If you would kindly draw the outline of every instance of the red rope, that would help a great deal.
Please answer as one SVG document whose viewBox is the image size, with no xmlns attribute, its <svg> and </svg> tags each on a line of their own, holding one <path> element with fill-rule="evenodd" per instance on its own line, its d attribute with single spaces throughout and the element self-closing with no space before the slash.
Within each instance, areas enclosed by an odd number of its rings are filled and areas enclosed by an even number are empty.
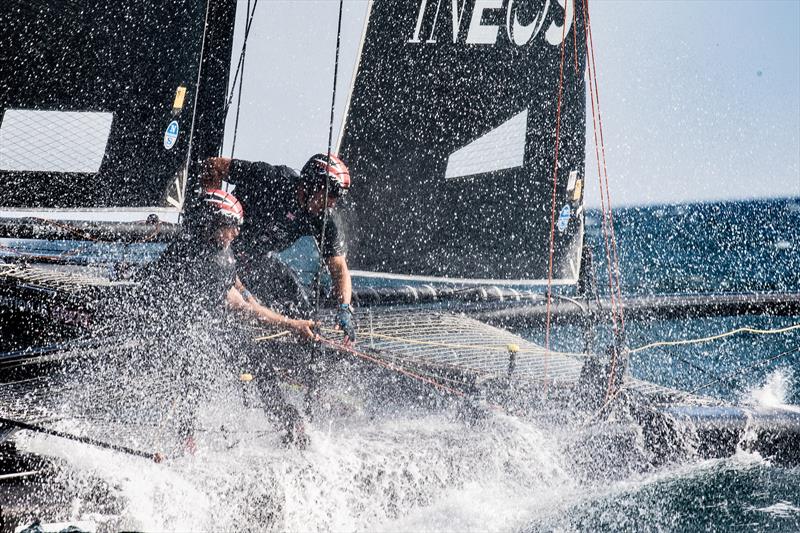
<svg viewBox="0 0 800 533">
<path fill-rule="evenodd" d="M 583 9 L 585 24 L 585 32 L 588 54 L 587 68 L 592 110 L 593 128 L 603 220 L 603 231 L 609 279 L 609 293 L 611 304 L 612 320 L 615 338 L 620 339 L 620 332 L 624 333 L 624 313 L 621 294 L 620 272 L 614 227 L 607 167 L 599 99 L 599 89 L 597 81 L 597 72 L 591 28 L 587 4 L 587 0 L 583 0 Z M 618 350 L 613 349 L 608 378 L 606 398 L 611 398 L 614 378 L 618 361 Z"/>
<path fill-rule="evenodd" d="M 608 206 L 609 228 L 611 236 L 611 241 L 613 256 L 614 275 L 615 275 L 619 317 L 623 335 L 625 331 L 624 312 L 622 301 L 620 271 L 614 223 L 609 184 L 602 123 L 602 117 L 599 99 L 599 91 L 597 79 L 597 72 L 590 19 L 589 13 L 587 9 L 586 14 L 586 26 L 590 44 L 589 49 L 591 53 L 592 73 L 594 88 L 594 93 L 597 104 L 597 119 L 600 136 L 600 144 L 602 159 L 602 165 L 605 183 L 605 189 Z M 583 0 L 585 5 L 587 0 Z"/>
<path fill-rule="evenodd" d="M 449 387 L 431 378 L 408 370 L 404 368 L 388 362 L 355 349 L 351 344 L 346 345 L 342 343 L 320 337 L 320 342 L 332 347 L 337 350 L 343 351 L 350 354 L 379 366 L 432 386 L 437 389 L 461 398 L 465 398 L 467 394 L 460 390 Z M 503 412 L 506 410 L 502 406 L 489 402 L 485 402 L 487 406 L 494 410 Z"/>
<path fill-rule="evenodd" d="M 598 177 L 601 206 L 603 221 L 602 225 L 607 266 L 609 266 L 608 271 L 608 283 L 610 295 L 612 320 L 612 324 L 615 334 L 618 334 L 618 315 L 614 277 L 611 266 L 611 254 L 610 235 L 608 231 L 608 209 L 606 205 L 605 187 L 603 185 L 603 176 L 601 172 L 600 153 L 600 143 L 598 139 L 598 131 L 596 118 L 597 114 L 595 106 L 594 86 L 592 82 L 593 76 L 593 69 L 590 57 L 587 52 L 587 67 L 589 82 L 590 99 L 592 112 L 594 141 L 595 147 L 596 158 L 598 166 Z M 585 25 L 584 29 L 586 38 L 587 50 L 590 44 L 588 30 L 588 26 Z M 586 20 L 587 13 L 586 4 L 586 0 L 583 3 L 584 20 Z"/>
<path fill-rule="evenodd" d="M 545 353 L 543 377 L 545 395 L 547 392 L 547 375 L 549 362 L 550 342 L 551 316 L 553 269 L 555 240 L 555 221 L 558 175 L 558 164 L 560 129 L 560 123 L 563 87 L 566 31 L 568 2 L 564 4 L 564 18 L 562 29 L 560 68 L 556 121 L 554 166 L 553 177 L 553 189 L 551 207 L 551 218 L 549 254 L 546 319 Z"/>
<path fill-rule="evenodd" d="M 464 392 L 444 385 L 428 377 L 413 372 L 357 350 L 350 345 L 347 345 L 324 338 L 320 338 L 320 342 L 333 347 L 338 350 L 343 351 L 382 367 L 430 385 L 445 392 L 461 397 L 467 396 Z"/>
</svg>

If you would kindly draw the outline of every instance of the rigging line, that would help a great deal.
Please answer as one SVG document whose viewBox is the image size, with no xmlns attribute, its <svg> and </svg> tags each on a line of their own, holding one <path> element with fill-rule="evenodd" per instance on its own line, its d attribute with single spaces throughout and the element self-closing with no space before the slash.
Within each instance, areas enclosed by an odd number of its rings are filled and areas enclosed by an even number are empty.
<svg viewBox="0 0 800 533">
<path fill-rule="evenodd" d="M 259 0 L 255 0 L 252 12 L 250 10 L 250 2 L 248 1 L 247 9 L 248 11 L 248 19 L 245 25 L 245 31 L 243 39 L 243 46 L 240 54 L 231 88 L 230 93 L 224 107 L 223 113 L 225 116 L 233 100 L 233 95 L 239 76 L 240 70 L 242 67 L 244 52 L 255 12 L 255 8 Z"/>
<path fill-rule="evenodd" d="M 608 272 L 609 298 L 611 306 L 611 317 L 615 335 L 617 334 L 618 328 L 617 322 L 618 318 L 618 307 L 619 303 L 616 299 L 616 291 L 614 291 L 614 281 L 611 264 L 611 248 L 609 243 L 608 224 L 606 205 L 605 191 L 603 187 L 603 180 L 601 169 L 599 145 L 596 116 L 594 90 L 591 80 L 593 76 L 593 68 L 587 51 L 587 69 L 593 125 L 593 131 L 595 150 L 598 169 L 598 179 L 601 205 L 603 234 L 607 268 Z M 585 37 L 587 49 L 590 43 L 589 39 L 588 26 L 584 24 Z M 586 0 L 584 0 L 583 5 L 584 20 L 586 20 L 587 13 L 586 6 Z"/>
<path fill-rule="evenodd" d="M 556 199 L 558 179 L 558 165 L 561 107 L 562 101 L 565 51 L 566 47 L 565 41 L 567 21 L 567 13 L 569 2 L 564 3 L 564 18 L 562 29 L 559 82 L 556 116 L 555 147 L 553 179 L 553 189 L 551 207 L 551 217 L 548 274 L 546 316 L 545 348 L 549 352 L 550 344 L 552 290 L 555 237 L 555 221 Z M 544 386 L 544 393 L 547 394 L 547 379 L 548 359 L 545 354 L 543 382 Z"/>
<path fill-rule="evenodd" d="M 277 333 L 269 335 L 256 337 L 252 340 L 257 341 L 263 341 L 275 339 L 289 335 L 292 332 L 286 331 L 282 331 Z"/>
<path fill-rule="evenodd" d="M 12 254 L 18 255 L 24 257 L 31 254 L 17 250 L 15 248 L 0 244 L 0 250 L 3 250 L 8 252 Z"/>
<path fill-rule="evenodd" d="M 245 31 L 246 31 L 241 52 L 239 65 L 237 65 L 237 75 L 239 71 L 239 67 L 241 67 L 241 78 L 239 79 L 237 104 L 230 158 L 234 159 L 235 148 L 238 131 L 238 127 L 240 114 L 243 85 L 245 72 L 247 39 L 252 23 L 257 5 L 258 0 L 254 0 L 252 12 L 250 10 L 250 0 L 247 1 L 247 12 L 249 16 Z"/>
<path fill-rule="evenodd" d="M 322 272 L 324 264 L 325 235 L 329 216 L 328 207 L 330 188 L 330 179 L 325 179 L 325 191 L 323 213 L 323 222 L 319 242 L 319 260 L 315 288 L 315 317 L 318 322 L 319 320 L 321 297 Z M 339 62 L 341 35 L 341 31 L 343 8 L 343 0 L 340 0 L 339 4 L 333 79 L 329 126 L 327 151 L 326 156 L 328 166 L 330 166 L 330 153 L 332 146 L 332 140 L 336 95 Z"/>
<path fill-rule="evenodd" d="M 609 216 L 612 248 L 617 288 L 617 293 L 619 300 L 619 310 L 623 336 L 625 331 L 624 312 L 624 308 L 621 295 L 621 277 L 616 241 L 615 228 L 611 200 L 607 167 L 607 161 L 605 149 L 601 109 L 599 99 L 599 86 L 597 80 L 598 75 L 594 50 L 594 44 L 589 11 L 586 7 L 587 0 L 584 0 L 585 18 L 585 26 L 587 30 L 590 45 L 588 48 L 591 54 L 592 71 L 593 75 L 594 93 L 597 104 L 597 116 L 600 135 L 600 145 L 602 157 L 603 171 L 605 178 L 606 195 L 608 202 Z"/>
<path fill-rule="evenodd" d="M 578 58 L 577 27 L 577 20 L 574 16 L 575 14 L 573 13 L 574 24 L 573 31 L 573 46 L 575 69 L 575 74 L 579 75 L 580 72 Z M 573 1 L 573 11 L 574 9 L 574 0 Z"/>
<path fill-rule="evenodd" d="M 31 217 L 35 220 L 57 227 L 82 238 L 90 241 L 95 242 L 99 239 L 94 238 L 90 234 L 79 229 L 71 225 L 58 222 L 54 220 L 49 219 L 42 217 Z"/>
<path fill-rule="evenodd" d="M 787 356 L 794 353 L 800 352 L 800 346 L 791 349 L 758 361 L 744 368 L 735 370 L 722 375 L 716 380 L 710 381 L 701 385 L 690 392 L 690 394 L 694 394 L 718 382 L 723 380 L 727 381 L 728 377 L 735 374 L 739 374 Z"/>
<path fill-rule="evenodd" d="M 0 417 L 0 423 L 20 429 L 58 437 L 77 442 L 90 445 L 104 449 L 115 451 L 129 455 L 148 459 L 159 462 L 165 458 L 159 453 L 146 452 L 120 445 L 110 443 L 91 438 L 51 429 L 17 420 Z"/>
<path fill-rule="evenodd" d="M 740 382 L 735 379 L 728 379 L 716 372 L 701 366 L 689 360 L 678 355 L 671 356 L 662 350 L 658 350 L 659 354 L 665 358 L 673 357 L 680 362 L 702 373 L 715 379 L 715 381 L 724 381 L 731 387 L 737 389 L 741 389 L 743 388 Z"/>
<path fill-rule="evenodd" d="M 612 349 L 611 360 L 608 376 L 606 398 L 610 400 L 612 396 L 613 383 L 619 358 L 623 356 L 620 352 L 619 342 L 624 334 L 624 319 L 622 309 L 621 292 L 619 288 L 619 279 L 618 264 L 612 261 L 610 248 L 616 249 L 614 242 L 613 221 L 610 216 L 611 204 L 607 181 L 607 171 L 605 175 L 605 196 L 604 191 L 597 137 L 597 125 L 599 114 L 599 101 L 597 97 L 596 66 L 592 60 L 587 61 L 588 79 L 592 109 L 593 129 L 595 141 L 595 149 L 598 165 L 599 186 L 603 216 L 603 229 L 609 280 L 609 285 L 613 328 L 615 335 L 614 349 Z M 591 37 L 587 6 L 587 0 L 583 0 L 583 7 L 585 35 L 587 49 L 592 50 L 593 44 Z M 609 247 L 609 220 L 612 227 L 610 231 L 612 243 Z M 604 151 L 602 136 L 599 145 Z M 597 113 L 595 113 L 595 102 L 597 102 Z M 609 203 L 606 209 L 606 199 Z M 594 57 L 592 52 L 590 58 Z M 615 307 L 615 296 L 617 301 Z"/>
<path fill-rule="evenodd" d="M 338 350 L 342 350 L 350 354 L 392 371 L 396 372 L 432 386 L 438 389 L 460 397 L 466 397 L 465 392 L 444 385 L 431 378 L 412 372 L 392 363 L 356 350 L 353 348 L 322 337 L 321 341 L 323 344 L 331 346 Z"/>
<path fill-rule="evenodd" d="M 769 335 L 785 333 L 800 329 L 800 323 L 782 328 L 772 329 L 759 329 L 746 326 L 715 335 L 700 338 L 669 341 L 660 341 L 648 344 L 628 351 L 630 354 L 657 347 L 686 345 L 703 343 L 721 339 L 742 333 Z"/>
</svg>

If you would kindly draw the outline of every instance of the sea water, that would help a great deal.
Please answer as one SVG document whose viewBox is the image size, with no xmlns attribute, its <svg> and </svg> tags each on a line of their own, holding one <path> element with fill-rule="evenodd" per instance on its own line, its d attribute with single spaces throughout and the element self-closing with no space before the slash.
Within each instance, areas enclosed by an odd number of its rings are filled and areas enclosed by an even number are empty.
<svg viewBox="0 0 800 533">
<path fill-rule="evenodd" d="M 211 432 L 199 435 L 198 453 L 158 464 L 48 437 L 29 435 L 20 438 L 22 448 L 63 458 L 72 468 L 64 472 L 64 484 L 80 487 L 99 477 L 107 482 L 107 496 L 121 502 L 115 517 L 95 513 L 76 488 L 76 500 L 66 512 L 71 519 L 88 518 L 109 529 L 169 530 L 390 531 L 800 531 L 800 469 L 777 466 L 761 456 L 741 450 L 728 460 L 690 460 L 623 477 L 600 469 L 589 475 L 576 467 L 565 436 L 535 423 L 496 413 L 477 425 L 466 425 L 449 411 L 389 417 L 351 416 L 341 420 L 320 418 L 310 426 L 311 446 L 306 452 L 283 448 L 262 414 L 232 398 L 207 405 L 202 413 L 209 428 L 223 420 L 230 428 L 225 436 Z M 615 213 L 623 292 L 633 295 L 645 294 L 800 290 L 800 200 L 773 200 L 763 201 L 624 209 Z M 730 336 L 718 341 L 640 351 L 631 360 L 631 372 L 638 377 L 739 402 L 797 409 L 800 398 L 797 352 L 774 358 L 800 345 L 800 331 L 783 334 Z M 627 322 L 627 343 L 633 348 L 658 340 L 682 340 L 714 335 L 745 326 L 768 330 L 800 324 L 800 317 L 745 316 Z M 563 325 L 552 335 L 555 349 L 574 349 L 578 331 Z M 598 258 L 604 253 L 596 213 L 589 213 L 588 236 Z M 528 337 L 541 342 L 542 331 L 525 330 Z M 605 279 L 600 266 L 597 279 Z"/>
</svg>

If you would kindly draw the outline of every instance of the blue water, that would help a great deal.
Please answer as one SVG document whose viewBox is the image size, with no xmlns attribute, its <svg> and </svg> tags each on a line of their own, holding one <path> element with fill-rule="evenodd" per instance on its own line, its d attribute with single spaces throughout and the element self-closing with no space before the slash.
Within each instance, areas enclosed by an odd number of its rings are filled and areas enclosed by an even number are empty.
<svg viewBox="0 0 800 533">
<path fill-rule="evenodd" d="M 800 198 L 619 209 L 614 214 L 623 295 L 777 292 L 800 292 Z M 800 469 L 776 466 L 744 453 L 742 457 L 687 465 L 615 487 L 606 494 L 593 494 L 564 513 L 530 523 L 531 531 L 800 531 Z M 786 403 L 800 404 L 800 355 L 796 352 L 783 356 L 779 355 L 800 346 L 800 330 L 772 335 L 741 334 L 714 341 L 678 347 L 660 347 L 635 353 L 631 359 L 631 373 L 639 378 L 736 401 L 748 400 L 756 389 L 777 389 Z M 655 341 L 692 339 L 719 334 L 745 326 L 768 330 L 800 324 L 800 316 L 743 316 L 664 320 L 626 321 L 628 347 L 635 348 Z M 598 280 L 608 280 L 604 264 L 605 250 L 597 211 L 587 214 L 588 238 L 595 254 Z M 577 349 L 575 328 L 561 327 L 554 337 L 563 349 Z"/>
<path fill-rule="evenodd" d="M 779 292 L 800 290 L 800 199 L 795 198 L 628 208 L 615 210 L 613 214 L 623 294 L 631 295 L 718 292 Z M 604 241 L 600 225 L 601 214 L 590 210 L 587 214 L 587 238 L 592 245 L 597 267 L 597 278 L 602 289 L 607 283 L 606 258 Z"/>
<path fill-rule="evenodd" d="M 614 218 L 623 296 L 670 294 L 800 292 L 800 198 L 736 202 L 643 207 L 615 210 Z M 633 354 L 631 365 L 633 373 L 639 377 L 688 390 L 699 389 L 703 393 L 733 399 L 755 386 L 763 384 L 768 375 L 781 368 L 789 377 L 800 361 L 800 353 L 781 354 L 800 346 L 800 329 L 781 334 L 741 334 L 703 343 L 673 347 L 658 347 Z M 627 345 L 633 349 L 655 341 L 696 339 L 747 327 L 764 330 L 784 328 L 800 323 L 800 316 L 741 316 L 688 319 L 626 321 Z M 599 288 L 608 293 L 605 246 L 597 212 L 590 212 L 587 217 L 587 237 L 592 245 Z M 791 380 L 787 400 L 800 404 L 800 382 Z M 758 364 L 778 355 L 774 361 Z"/>
</svg>

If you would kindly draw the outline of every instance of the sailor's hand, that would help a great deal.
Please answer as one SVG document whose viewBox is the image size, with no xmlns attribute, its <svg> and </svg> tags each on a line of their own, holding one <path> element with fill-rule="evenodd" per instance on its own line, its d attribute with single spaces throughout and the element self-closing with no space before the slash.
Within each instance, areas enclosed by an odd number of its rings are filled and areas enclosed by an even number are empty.
<svg viewBox="0 0 800 533">
<path fill-rule="evenodd" d="M 229 175 L 231 160 L 230 158 L 216 157 L 212 157 L 205 160 L 202 165 L 201 174 L 201 184 L 204 189 L 217 189 L 221 187 L 223 182 Z"/>
<path fill-rule="evenodd" d="M 351 306 L 348 304 L 340 304 L 337 314 L 337 329 L 339 329 L 343 332 L 345 337 L 344 340 L 345 344 L 355 341 L 356 338 L 355 323 Z"/>
<path fill-rule="evenodd" d="M 314 321 L 310 320 L 302 320 L 298 319 L 296 320 L 289 320 L 288 325 L 295 335 L 302 339 L 309 340 L 316 340 L 317 336 L 314 331 L 315 325 Z"/>
</svg>

